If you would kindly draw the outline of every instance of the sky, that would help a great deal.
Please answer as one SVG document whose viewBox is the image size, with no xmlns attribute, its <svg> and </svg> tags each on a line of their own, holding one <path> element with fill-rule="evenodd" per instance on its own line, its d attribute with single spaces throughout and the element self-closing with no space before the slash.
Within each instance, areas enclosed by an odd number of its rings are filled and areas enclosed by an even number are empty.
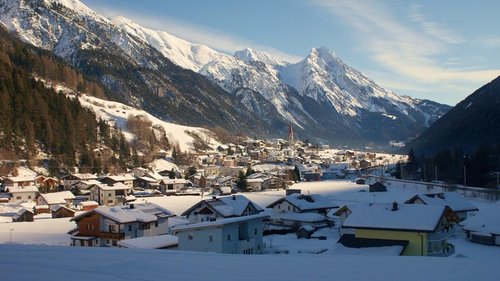
<svg viewBox="0 0 500 281">
<path fill-rule="evenodd" d="M 88 6 L 106 17 L 124 16 L 150 29 L 165 31 L 188 41 L 207 45 L 213 48 L 230 54 L 247 47 L 266 52 L 290 62 L 297 62 L 303 58 L 315 47 L 326 47 L 334 51 L 345 63 L 362 72 L 382 86 L 402 95 L 433 100 L 453 106 L 477 89 L 500 75 L 500 28 L 500 16 L 500 1 L 492 0 L 464 1 L 448 0 L 433 1 L 367 0 L 257 0 L 247 1 L 221 0 L 148 0 L 134 1 L 112 0 L 81 0 Z"/>
</svg>

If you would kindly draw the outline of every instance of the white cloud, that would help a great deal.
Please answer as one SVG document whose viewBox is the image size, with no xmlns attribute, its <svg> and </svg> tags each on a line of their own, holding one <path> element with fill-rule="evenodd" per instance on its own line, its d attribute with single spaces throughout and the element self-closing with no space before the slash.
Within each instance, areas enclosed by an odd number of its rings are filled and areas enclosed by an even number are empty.
<svg viewBox="0 0 500 281">
<path fill-rule="evenodd" d="M 279 59 L 290 62 L 298 62 L 301 58 L 295 55 L 287 53 L 265 45 L 255 43 L 237 35 L 229 34 L 207 27 L 165 17 L 160 18 L 150 17 L 145 17 L 136 14 L 132 14 L 128 11 L 122 11 L 115 9 L 112 10 L 103 8 L 96 7 L 103 15 L 109 18 L 120 16 L 126 17 L 136 23 L 153 30 L 163 31 L 171 34 L 175 36 L 194 43 L 203 44 L 223 52 L 231 54 L 237 51 L 248 47 L 256 50 L 265 52 Z"/>
<path fill-rule="evenodd" d="M 454 67 L 447 67 L 437 61 L 436 57 L 444 55 L 451 44 L 460 44 L 465 41 L 459 34 L 425 18 L 419 6 L 411 7 L 410 18 L 414 23 L 418 23 L 417 27 L 409 25 L 391 13 L 391 9 L 380 2 L 356 0 L 358 1 L 342 0 L 331 1 L 325 0 L 309 0 L 315 5 L 324 9 L 335 16 L 341 19 L 355 30 L 364 49 L 369 52 L 371 58 L 388 71 L 396 75 L 392 79 L 409 79 L 417 83 L 423 83 L 429 85 L 436 85 L 442 83 L 461 83 L 466 82 L 475 83 L 479 82 L 486 83 L 500 74 L 500 70 L 496 69 L 478 70 L 462 69 Z"/>
</svg>

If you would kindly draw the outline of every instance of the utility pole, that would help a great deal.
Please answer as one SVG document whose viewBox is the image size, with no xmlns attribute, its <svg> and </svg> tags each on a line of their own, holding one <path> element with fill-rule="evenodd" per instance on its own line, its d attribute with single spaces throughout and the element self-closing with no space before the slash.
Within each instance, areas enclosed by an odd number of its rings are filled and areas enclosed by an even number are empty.
<svg viewBox="0 0 500 281">
<path fill-rule="evenodd" d="M 464 162 L 464 186 L 466 186 L 466 166 Z"/>
</svg>

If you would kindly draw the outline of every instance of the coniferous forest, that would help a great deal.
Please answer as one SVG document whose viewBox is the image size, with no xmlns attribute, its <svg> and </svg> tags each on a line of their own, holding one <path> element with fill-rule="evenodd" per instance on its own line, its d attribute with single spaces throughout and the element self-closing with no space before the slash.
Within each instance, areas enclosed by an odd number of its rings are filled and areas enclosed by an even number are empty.
<svg viewBox="0 0 500 281">
<path fill-rule="evenodd" d="M 73 167 L 79 167 L 81 172 L 92 172 L 111 171 L 123 169 L 131 159 L 129 145 L 120 131 L 97 119 L 93 112 L 81 106 L 78 99 L 57 92 L 47 84 L 52 83 L 101 97 L 105 97 L 105 90 L 96 82 L 85 79 L 81 74 L 44 51 L 29 47 L 0 27 L 0 114 L 0 159 L 27 159 L 29 164 L 37 159 L 40 153 L 46 153 L 48 162 L 44 163 L 52 174 Z"/>
</svg>

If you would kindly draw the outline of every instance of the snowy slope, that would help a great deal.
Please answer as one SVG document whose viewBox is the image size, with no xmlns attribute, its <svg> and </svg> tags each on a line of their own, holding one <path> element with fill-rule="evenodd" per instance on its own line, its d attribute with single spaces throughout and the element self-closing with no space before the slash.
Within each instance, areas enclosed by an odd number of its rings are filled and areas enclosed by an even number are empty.
<svg viewBox="0 0 500 281">
<path fill-rule="evenodd" d="M 404 141 L 417 135 L 448 110 L 448 106 L 406 97 L 402 97 L 380 86 L 366 76 L 343 63 L 333 52 L 325 48 L 313 49 L 305 59 L 297 63 L 291 63 L 279 60 L 268 54 L 247 48 L 232 55 L 222 53 L 200 44 L 195 44 L 171 35 L 166 32 L 147 29 L 123 17 L 117 17 L 111 21 L 97 14 L 77 0 L 48 0 L 38 1 L 0 0 L 0 21 L 24 40 L 34 45 L 51 51 L 85 72 L 96 75 L 101 82 L 133 105 L 142 107 L 165 119 L 185 124 L 194 124 L 214 127 L 219 126 L 230 130 L 256 134 L 285 135 L 287 124 L 293 124 L 301 138 L 309 138 L 323 143 L 388 146 L 390 140 Z M 209 79 L 202 79 L 194 73 L 180 69 L 193 70 Z"/>
<path fill-rule="evenodd" d="M 142 110 L 137 109 L 117 102 L 103 100 L 92 96 L 83 95 L 78 98 L 83 107 L 84 106 L 90 108 L 95 112 L 97 117 L 109 122 L 110 124 L 118 126 L 122 130 L 129 141 L 134 139 L 134 135 L 129 132 L 126 125 L 126 120 L 129 115 L 136 116 L 143 116 L 152 122 L 153 127 L 161 127 L 165 129 L 169 141 L 174 142 L 178 142 L 182 151 L 194 151 L 193 142 L 193 138 L 186 132 L 194 132 L 204 139 L 208 140 L 211 146 L 215 147 L 220 144 L 213 139 L 213 134 L 209 131 L 207 129 L 180 125 L 163 121 Z"/>
<path fill-rule="evenodd" d="M 138 38 L 149 44 L 162 53 L 167 58 L 176 64 L 184 68 L 197 72 L 206 64 L 213 60 L 228 57 L 228 55 L 218 52 L 204 45 L 194 44 L 171 35 L 162 31 L 156 31 L 145 28 L 124 17 L 119 16 L 112 19 L 113 23 L 122 28 L 129 34 Z"/>
</svg>

